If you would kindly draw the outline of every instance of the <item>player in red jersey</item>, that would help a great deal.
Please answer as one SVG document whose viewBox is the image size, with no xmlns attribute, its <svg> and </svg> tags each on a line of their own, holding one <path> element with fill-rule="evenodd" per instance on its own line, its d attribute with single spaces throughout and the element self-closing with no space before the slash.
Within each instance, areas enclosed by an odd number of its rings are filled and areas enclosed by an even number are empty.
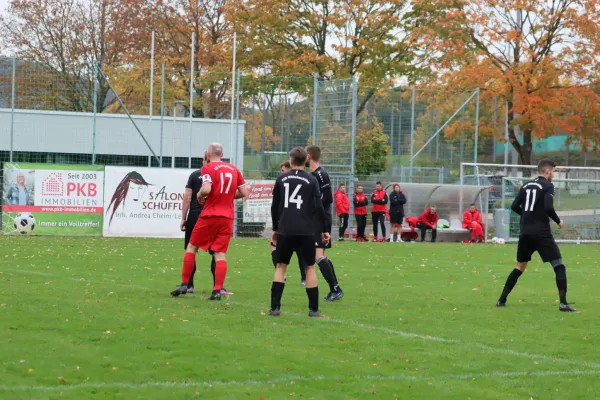
<svg viewBox="0 0 600 400">
<path fill-rule="evenodd" d="M 206 252 L 210 251 L 214 252 L 214 258 L 216 262 L 215 277 L 215 283 L 209 300 L 221 300 L 221 294 L 227 271 L 226 253 L 233 233 L 234 205 L 234 199 L 247 197 L 248 192 L 245 181 L 240 171 L 234 166 L 221 160 L 223 156 L 223 146 L 217 143 L 212 143 L 209 147 L 207 152 L 210 163 L 204 166 L 201 171 L 203 184 L 198 196 L 206 199 L 204 207 L 200 217 L 193 230 L 184 258 L 182 272 L 182 284 L 171 292 L 172 297 L 187 293 L 187 283 L 193 270 L 198 247 Z"/>
</svg>

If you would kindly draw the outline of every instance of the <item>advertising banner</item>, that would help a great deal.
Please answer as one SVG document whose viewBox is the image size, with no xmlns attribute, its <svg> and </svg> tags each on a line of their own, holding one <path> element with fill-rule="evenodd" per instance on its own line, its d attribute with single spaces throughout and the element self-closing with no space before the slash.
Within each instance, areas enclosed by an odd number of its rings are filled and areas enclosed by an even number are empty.
<svg viewBox="0 0 600 400">
<path fill-rule="evenodd" d="M 267 229 L 270 229 L 271 225 L 271 213 L 272 193 L 275 181 L 265 180 L 250 180 L 246 182 L 249 186 L 249 194 L 247 199 L 244 203 L 243 210 L 243 223 L 262 222 L 267 223 Z"/>
<path fill-rule="evenodd" d="M 103 235 L 111 237 L 143 237 L 166 238 L 183 238 L 184 234 L 180 229 L 180 223 L 182 215 L 182 203 L 186 186 L 189 176 L 194 170 L 188 169 L 170 169 L 127 167 L 116 167 L 106 166 L 105 171 L 105 185 L 104 200 L 106 207 L 103 230 Z"/>
<path fill-rule="evenodd" d="M 100 236 L 102 232 L 103 210 L 103 196 L 104 166 L 15 163 L 4 163 L 2 192 L 3 204 L 2 223 L 3 233 L 41 235 L 87 235 Z"/>
</svg>

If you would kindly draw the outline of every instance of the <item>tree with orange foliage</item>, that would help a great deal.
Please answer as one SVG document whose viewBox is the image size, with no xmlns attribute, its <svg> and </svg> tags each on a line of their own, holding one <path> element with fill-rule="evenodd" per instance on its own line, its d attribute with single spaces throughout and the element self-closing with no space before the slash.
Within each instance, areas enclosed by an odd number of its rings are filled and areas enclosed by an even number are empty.
<svg viewBox="0 0 600 400">
<path fill-rule="evenodd" d="M 38 108 L 68 111 L 92 111 L 94 77 L 96 65 L 117 63 L 127 52 L 130 44 L 124 39 L 134 37 L 135 33 L 127 22 L 128 7 L 125 2 L 100 0 L 50 0 L 46 1 L 24 0 L 11 0 L 5 15 L 0 15 L 0 46 L 6 49 L 13 49 L 16 57 L 20 60 L 17 70 L 17 85 L 20 95 L 19 100 L 26 104 L 16 105 L 22 108 Z M 98 94 L 97 111 L 102 112 L 108 104 L 109 86 L 101 79 Z"/>
<path fill-rule="evenodd" d="M 420 72 L 412 63 L 414 55 L 401 20 L 410 7 L 409 0 L 344 0 L 340 1 L 318 0 L 263 0 L 258 2 L 240 2 L 235 11 L 236 29 L 243 32 L 244 44 L 248 50 L 245 54 L 250 65 L 266 69 L 275 74 L 316 74 L 322 79 L 348 78 L 359 74 L 362 88 L 367 88 L 357 109 L 360 114 L 377 88 L 392 85 L 398 76 L 414 76 Z"/>
<path fill-rule="evenodd" d="M 412 27 L 413 42 L 421 48 L 424 62 L 430 65 L 433 73 L 430 84 L 452 90 L 481 88 L 482 101 L 498 96 L 505 101 L 509 109 L 509 139 L 524 165 L 532 163 L 533 140 L 562 132 L 571 134 L 570 141 L 581 143 L 585 152 L 591 145 L 595 149 L 600 138 L 597 120 L 600 116 L 600 96 L 592 89 L 598 79 L 598 57 L 600 53 L 600 0 L 581 1 L 563 0 L 542 1 L 536 0 L 441 0 L 434 3 L 426 0 L 415 0 L 413 9 L 407 20 Z M 522 134 L 522 140 L 517 137 L 517 126 Z"/>
</svg>

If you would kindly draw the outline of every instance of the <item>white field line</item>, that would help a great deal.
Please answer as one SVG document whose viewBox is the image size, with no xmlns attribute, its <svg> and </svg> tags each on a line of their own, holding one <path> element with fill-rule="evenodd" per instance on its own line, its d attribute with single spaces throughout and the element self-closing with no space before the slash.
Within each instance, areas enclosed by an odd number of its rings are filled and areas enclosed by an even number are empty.
<svg viewBox="0 0 600 400">
<path fill-rule="evenodd" d="M 600 369 L 600 363 L 595 363 L 584 361 L 553 357 L 545 355 L 530 353 L 490 346 L 482 343 L 474 342 L 467 342 L 455 339 L 446 338 L 410 332 L 389 328 L 370 325 L 352 321 L 330 318 L 322 320 L 323 322 L 330 322 L 358 329 L 363 329 L 382 332 L 403 337 L 420 340 L 427 340 L 435 342 L 452 344 L 472 349 L 477 348 L 489 352 L 527 358 L 534 360 L 543 360 L 553 362 L 557 362 L 587 366 Z M 244 303 L 236 301 L 227 301 L 231 304 L 244 307 L 252 308 L 258 310 L 265 310 L 266 307 L 250 303 Z M 55 274 L 35 271 L 23 270 L 8 270 L 15 272 L 21 272 L 47 276 L 58 276 Z M 101 281 L 100 283 L 107 284 L 130 287 L 137 287 L 133 285 Z M 306 314 L 290 312 L 284 312 L 284 316 L 287 315 L 306 317 Z M 81 279 L 74 278 L 68 278 L 77 281 Z M 140 290 L 148 288 L 140 286 Z"/>
<path fill-rule="evenodd" d="M 451 374 L 446 374 L 434 376 L 414 375 L 376 375 L 335 377 L 313 376 L 286 376 L 268 380 L 224 381 L 185 381 L 181 382 L 161 381 L 137 382 L 102 382 L 98 383 L 86 382 L 75 384 L 37 385 L 0 385 L 0 391 L 7 392 L 29 391 L 40 392 L 62 391 L 82 389 L 128 389 L 135 390 L 151 388 L 179 388 L 202 387 L 238 387 L 271 385 L 307 381 L 336 381 L 349 383 L 360 382 L 387 381 L 427 381 L 431 382 L 442 381 L 488 379 L 502 379 L 559 376 L 591 376 L 600 375 L 600 370 L 570 370 L 566 371 L 532 371 L 502 372 Z"/>
<path fill-rule="evenodd" d="M 518 351 L 510 349 L 499 348 L 476 342 L 468 342 L 452 339 L 403 331 L 389 328 L 370 325 L 361 323 L 354 321 L 343 320 L 331 318 L 327 319 L 320 319 L 324 322 L 331 322 L 358 329 L 363 329 L 384 332 L 390 334 L 414 339 L 425 340 L 436 342 L 452 344 L 468 348 L 477 348 L 485 351 L 527 358 L 535 360 L 544 360 L 552 362 L 560 362 L 572 364 L 578 364 L 595 368 L 600 368 L 600 364 L 585 361 L 560 358 L 550 356 Z M 231 301 L 230 304 L 264 310 L 266 308 L 255 305 Z M 295 316 L 306 317 L 308 314 L 303 314 L 284 311 L 284 316 L 286 314 Z"/>
</svg>

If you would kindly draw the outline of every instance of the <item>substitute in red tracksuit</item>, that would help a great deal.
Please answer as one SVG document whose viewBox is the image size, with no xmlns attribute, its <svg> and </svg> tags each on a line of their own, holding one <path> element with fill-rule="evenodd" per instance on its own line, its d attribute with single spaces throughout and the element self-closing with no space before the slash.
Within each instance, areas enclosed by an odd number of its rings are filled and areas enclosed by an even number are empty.
<svg viewBox="0 0 600 400">
<path fill-rule="evenodd" d="M 339 226 L 339 240 L 342 241 L 344 240 L 345 232 L 348 226 L 349 213 L 350 209 L 350 205 L 349 200 L 346 193 L 346 188 L 344 184 L 340 184 L 337 191 L 334 193 L 335 208 L 340 221 Z"/>
<path fill-rule="evenodd" d="M 427 230 L 431 230 L 432 232 L 431 238 L 432 236 L 431 243 L 436 241 L 437 234 L 438 214 L 435 205 L 432 205 L 424 211 L 421 215 L 418 220 L 417 226 L 421 232 L 421 242 L 424 242 Z"/>
<path fill-rule="evenodd" d="M 354 208 L 354 212 L 357 223 L 357 241 L 362 242 L 366 242 L 365 231 L 367 220 L 367 210 L 368 200 L 367 196 L 363 192 L 363 185 L 359 184 L 356 189 L 356 192 L 353 199 Z"/>
<path fill-rule="evenodd" d="M 374 237 L 374 241 L 379 242 L 383 242 L 386 236 L 385 219 L 386 219 L 388 198 L 387 192 L 383 189 L 382 184 L 379 180 L 376 184 L 376 189 L 373 193 L 371 197 L 371 202 L 373 203 L 372 212 L 373 231 Z M 381 225 L 381 236 L 378 236 L 378 226 Z"/>
<path fill-rule="evenodd" d="M 475 204 L 471 204 L 470 209 L 464 212 L 462 225 L 463 229 L 467 229 L 471 231 L 471 241 L 479 243 L 483 241 L 483 235 L 484 237 L 482 221 L 480 212 L 477 210 Z"/>
</svg>

